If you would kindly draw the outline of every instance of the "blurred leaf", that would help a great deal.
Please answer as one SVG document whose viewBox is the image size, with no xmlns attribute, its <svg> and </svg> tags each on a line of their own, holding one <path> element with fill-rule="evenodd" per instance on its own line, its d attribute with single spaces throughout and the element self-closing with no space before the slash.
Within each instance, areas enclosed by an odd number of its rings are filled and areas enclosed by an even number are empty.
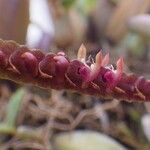
<svg viewBox="0 0 150 150">
<path fill-rule="evenodd" d="M 99 39 L 102 39 L 100 38 L 104 37 L 105 31 L 106 33 L 106 28 L 109 20 L 110 20 L 115 9 L 114 5 L 111 5 L 113 4 L 109 2 L 111 1 L 105 0 L 99 0 L 101 1 L 97 1 L 96 6 L 93 11 L 92 14 L 93 22 L 96 28 L 96 34 Z"/>
<path fill-rule="evenodd" d="M 55 35 L 54 39 L 57 46 L 65 49 L 65 47 L 67 47 L 72 44 L 74 40 L 74 36 L 73 32 L 74 32 L 70 23 L 70 20 L 68 15 L 62 15 L 62 16 L 57 19 L 57 17 L 54 23 L 55 27 Z"/>
<path fill-rule="evenodd" d="M 95 6 L 97 1 L 95 0 L 79 0 L 77 4 L 77 8 L 78 6 L 80 10 L 81 8 L 81 11 L 85 14 L 87 14 L 91 12 Z"/>
<path fill-rule="evenodd" d="M 123 0 L 108 0 L 111 2 L 116 5 L 117 4 L 121 1 Z"/>
<path fill-rule="evenodd" d="M 115 9 L 114 13 L 113 13 L 111 18 L 108 23 L 107 27 L 106 36 L 113 41 L 116 42 L 121 40 L 127 32 L 127 23 L 130 18 L 137 15 L 137 14 L 141 14 L 144 13 L 149 12 L 150 4 L 149 0 L 123 0 L 119 2 Z"/>
<path fill-rule="evenodd" d="M 21 88 L 21 89 L 18 90 L 10 99 L 10 101 L 8 105 L 7 113 L 5 122 L 8 126 L 13 127 L 15 126 L 16 119 L 19 111 L 20 110 L 20 106 L 21 102 L 23 99 L 24 93 L 25 95 L 25 90 Z"/>
<path fill-rule="evenodd" d="M 130 115 L 133 121 L 135 121 L 137 123 L 141 122 L 140 121 L 140 119 L 141 117 L 139 112 L 133 109 L 134 110 L 130 110 Z"/>
<path fill-rule="evenodd" d="M 0 133 L 10 134 L 14 134 L 16 130 L 15 125 L 16 120 L 20 107 L 21 102 L 25 93 L 25 90 L 21 88 L 22 89 L 19 89 L 15 94 L 14 93 L 10 99 L 10 101 L 7 108 L 6 117 L 5 121 L 2 123 L 0 123 Z"/>
<path fill-rule="evenodd" d="M 0 123 L 0 133 L 9 134 L 14 134 L 16 130 L 15 127 L 12 127 L 10 126 L 5 123 Z"/>
<path fill-rule="evenodd" d="M 150 39 L 150 15 L 146 14 L 144 15 L 139 15 L 131 18 L 129 21 L 128 25 L 129 29 L 137 33 L 143 37 L 148 38 L 149 41 Z"/>
<path fill-rule="evenodd" d="M 137 34 L 131 33 L 127 34 L 127 35 L 124 40 L 125 45 L 126 49 L 128 49 L 130 52 L 131 54 L 132 52 L 133 56 L 138 57 L 142 55 L 144 51 L 145 48 L 143 47 L 145 47 L 143 39 Z"/>
<path fill-rule="evenodd" d="M 61 2 L 64 7 L 64 8 L 68 9 L 77 1 L 75 0 L 61 0 Z"/>
<path fill-rule="evenodd" d="M 118 143 L 113 139 L 109 137 L 104 134 L 98 133 L 99 132 L 85 131 L 74 131 L 76 132 L 66 133 L 58 134 L 55 139 L 54 142 L 56 150 L 125 150 L 125 148 Z"/>
<path fill-rule="evenodd" d="M 150 143 L 150 114 L 147 114 L 143 116 L 141 120 L 143 129 L 146 136 Z"/>
<path fill-rule="evenodd" d="M 16 135 L 14 135 L 20 139 L 28 140 L 31 139 L 37 140 L 41 142 L 42 140 L 43 142 L 43 135 L 42 137 L 43 133 L 43 129 L 42 131 L 41 128 L 34 128 L 26 126 L 19 126 L 17 129 Z"/>
<path fill-rule="evenodd" d="M 26 34 L 29 21 L 29 1 L 27 0 L 0 0 L 0 38 L 2 38 L 8 40 L 13 40 L 17 41 L 21 44 L 25 44 Z"/>
</svg>

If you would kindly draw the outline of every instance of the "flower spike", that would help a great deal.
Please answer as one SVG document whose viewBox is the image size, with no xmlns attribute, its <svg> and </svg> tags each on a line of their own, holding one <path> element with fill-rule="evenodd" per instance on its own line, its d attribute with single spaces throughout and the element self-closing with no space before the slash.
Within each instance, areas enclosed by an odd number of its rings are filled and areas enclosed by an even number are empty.
<svg viewBox="0 0 150 150">
<path fill-rule="evenodd" d="M 64 52 L 52 53 L 44 54 L 42 51 L 38 50 L 29 49 L 28 47 L 19 45 L 13 41 L 6 41 L 0 40 L 0 78 L 12 80 L 18 83 L 29 84 L 35 85 L 43 88 L 60 90 L 63 89 L 68 89 L 82 93 L 101 97 L 106 99 L 115 98 L 119 100 L 134 101 L 150 101 L 150 80 L 148 80 L 143 77 L 139 77 L 134 74 L 127 74 L 123 72 L 124 62 L 122 57 L 117 61 L 116 65 L 117 67 L 115 71 L 113 67 L 108 67 L 107 65 L 109 62 L 109 53 L 103 58 L 101 50 L 96 56 L 96 60 L 91 65 L 86 62 L 86 47 L 82 44 L 78 52 L 78 59 L 71 60 L 66 56 Z"/>
</svg>

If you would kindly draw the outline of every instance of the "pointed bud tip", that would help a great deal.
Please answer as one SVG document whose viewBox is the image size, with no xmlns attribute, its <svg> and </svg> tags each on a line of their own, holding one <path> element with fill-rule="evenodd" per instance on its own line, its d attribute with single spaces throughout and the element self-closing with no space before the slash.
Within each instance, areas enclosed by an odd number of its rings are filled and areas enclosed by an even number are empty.
<svg viewBox="0 0 150 150">
<path fill-rule="evenodd" d="M 78 51 L 77 58 L 78 60 L 83 61 L 85 62 L 86 56 L 86 51 L 87 51 L 85 46 L 83 45 L 85 44 L 81 44 L 81 45 Z"/>
<path fill-rule="evenodd" d="M 86 50 L 86 48 L 84 44 L 82 43 L 78 51 L 80 51 L 85 52 Z"/>
<path fill-rule="evenodd" d="M 101 49 L 97 54 L 96 57 L 96 64 L 100 66 L 101 66 L 102 61 L 103 57 Z"/>
<path fill-rule="evenodd" d="M 123 57 L 120 57 L 117 62 L 118 65 L 123 65 L 124 63 Z"/>
<path fill-rule="evenodd" d="M 107 64 L 108 66 L 109 60 L 110 58 L 108 57 L 110 57 L 108 52 L 103 59 L 102 64 L 102 65 L 104 68 Z"/>
<path fill-rule="evenodd" d="M 123 72 L 124 62 L 123 57 L 120 57 L 117 62 L 117 71 L 119 72 Z"/>
</svg>

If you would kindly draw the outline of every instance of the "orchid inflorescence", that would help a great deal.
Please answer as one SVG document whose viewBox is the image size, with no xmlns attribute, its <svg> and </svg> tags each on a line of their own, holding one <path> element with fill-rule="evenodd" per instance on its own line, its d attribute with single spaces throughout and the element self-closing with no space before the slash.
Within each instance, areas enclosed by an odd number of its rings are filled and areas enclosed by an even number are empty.
<svg viewBox="0 0 150 150">
<path fill-rule="evenodd" d="M 45 54 L 41 51 L 37 49 L 30 49 L 24 45 L 20 45 L 13 41 L 6 41 L 0 40 L 0 78 L 12 80 L 18 83 L 30 84 L 49 89 L 55 89 L 59 90 L 64 89 L 68 89 L 83 93 L 108 99 L 117 98 L 115 99 L 130 101 L 150 101 L 150 80 L 148 80 L 143 77 L 139 77 L 134 74 L 127 74 L 123 72 L 124 65 L 123 58 L 119 59 L 116 64 L 116 69 L 111 65 L 109 65 L 109 54 L 106 54 L 103 58 L 102 52 L 97 53 L 95 60 L 95 62 L 87 63 L 86 58 L 86 49 L 84 45 L 81 45 L 78 52 L 77 59 L 71 60 L 67 57 L 65 53 L 61 51 L 56 54 L 50 53 Z"/>
</svg>

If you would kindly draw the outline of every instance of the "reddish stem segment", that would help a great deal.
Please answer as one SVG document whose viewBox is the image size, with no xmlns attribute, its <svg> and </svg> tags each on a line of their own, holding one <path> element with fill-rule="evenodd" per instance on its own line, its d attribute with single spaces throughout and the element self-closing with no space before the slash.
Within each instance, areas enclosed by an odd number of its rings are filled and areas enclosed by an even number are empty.
<svg viewBox="0 0 150 150">
<path fill-rule="evenodd" d="M 112 66 L 108 66 L 109 61 L 109 57 L 108 53 L 103 59 L 102 53 L 100 51 L 96 56 L 95 63 L 91 63 L 91 65 L 87 65 L 85 60 L 86 56 L 86 48 L 82 45 L 79 50 L 78 55 L 78 59 L 70 60 L 63 52 L 59 52 L 56 54 L 52 53 L 44 54 L 40 50 L 34 49 L 30 49 L 25 46 L 21 46 L 13 41 L 6 41 L 0 40 L 0 78 L 12 80 L 19 83 L 28 84 L 32 84 L 41 87 L 51 89 L 69 89 L 74 90 L 79 92 L 96 96 L 99 96 L 103 98 L 116 98 L 121 100 L 132 101 L 150 101 L 150 80 L 147 80 L 143 77 L 139 77 L 133 74 L 128 75 L 128 74 L 123 73 L 123 60 L 121 57 L 117 62 L 117 69 L 115 70 Z"/>
</svg>

